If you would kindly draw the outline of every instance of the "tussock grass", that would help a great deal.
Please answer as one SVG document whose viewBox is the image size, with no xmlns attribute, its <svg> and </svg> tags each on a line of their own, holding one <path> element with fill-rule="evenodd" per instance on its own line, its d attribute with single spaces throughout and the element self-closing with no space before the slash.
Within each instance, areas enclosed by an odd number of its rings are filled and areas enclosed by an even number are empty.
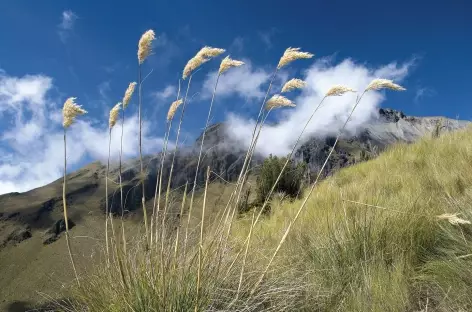
<svg viewBox="0 0 472 312">
<path fill-rule="evenodd" d="M 298 225 L 293 228 L 273 267 L 295 264 L 297 273 L 310 272 L 307 276 L 312 287 L 312 310 L 332 311 L 425 311 L 427 304 L 429 311 L 469 311 L 472 307 L 472 286 L 472 228 L 467 224 L 453 224 L 436 216 L 446 213 L 460 213 L 460 217 L 466 220 L 472 220 L 472 211 L 470 204 L 472 197 L 472 170 L 470 166 L 472 159 L 472 127 L 466 130 L 445 135 L 438 139 L 424 139 L 413 145 L 402 144 L 394 146 L 376 159 L 342 170 L 319 185 L 307 203 L 307 208 L 300 217 Z M 272 216 L 256 226 L 254 244 L 261 246 L 273 246 L 277 244 L 284 230 L 295 216 L 301 201 L 287 202 L 275 203 Z M 243 237 L 250 222 L 247 218 L 237 221 L 234 227 L 234 234 Z"/>
</svg>

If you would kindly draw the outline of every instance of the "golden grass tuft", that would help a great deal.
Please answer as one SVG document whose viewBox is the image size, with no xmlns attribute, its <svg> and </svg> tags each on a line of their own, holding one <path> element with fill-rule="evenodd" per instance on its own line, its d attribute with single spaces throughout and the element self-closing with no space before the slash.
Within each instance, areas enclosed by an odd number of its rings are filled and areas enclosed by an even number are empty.
<svg viewBox="0 0 472 312">
<path fill-rule="evenodd" d="M 210 59 L 216 57 L 225 52 L 225 49 L 209 47 L 210 46 L 204 46 L 196 55 L 196 57 L 204 58 L 206 59 Z"/>
<path fill-rule="evenodd" d="M 327 97 L 332 96 L 340 96 L 348 92 L 355 92 L 357 91 L 349 87 L 341 85 L 334 85 L 336 86 L 332 86 L 327 92 L 325 96 Z"/>
<path fill-rule="evenodd" d="M 136 84 L 138 84 L 135 82 L 131 82 L 128 87 L 126 91 L 122 101 L 123 105 L 123 109 L 125 109 L 129 104 L 129 102 L 134 92 Z"/>
<path fill-rule="evenodd" d="M 170 107 L 168 111 L 167 117 L 167 121 L 168 121 L 172 120 L 179 106 L 183 103 L 182 99 L 181 99 L 174 101 L 170 106 Z"/>
<path fill-rule="evenodd" d="M 75 104 L 76 97 L 69 97 L 65 102 L 63 108 L 63 124 L 64 128 L 68 128 L 71 124 L 72 125 L 78 115 L 82 115 L 88 112 L 80 107 L 82 106 Z"/>
<path fill-rule="evenodd" d="M 237 67 L 241 66 L 245 64 L 244 62 L 232 59 L 228 56 L 226 56 L 222 61 L 218 72 L 220 75 L 229 69 L 233 67 Z"/>
<path fill-rule="evenodd" d="M 119 102 L 110 110 L 109 117 L 109 127 L 110 129 L 114 127 L 116 123 L 118 118 L 121 105 L 121 102 Z"/>
<path fill-rule="evenodd" d="M 281 91 L 283 93 L 289 92 L 297 89 L 301 89 L 305 87 L 306 86 L 306 82 L 300 79 L 295 78 L 286 82 L 283 87 Z"/>
<path fill-rule="evenodd" d="M 137 53 L 139 64 L 142 64 L 149 55 L 151 51 L 151 46 L 152 42 L 155 38 L 155 34 L 153 30 L 147 30 L 141 37 L 138 44 L 138 53 Z"/>
<path fill-rule="evenodd" d="M 315 55 L 307 52 L 302 52 L 301 53 L 300 48 L 294 48 L 288 47 L 285 51 L 279 62 L 277 69 L 279 69 L 298 59 L 308 59 L 313 57 Z"/>
<path fill-rule="evenodd" d="M 459 218 L 457 213 L 453 214 L 449 213 L 445 213 L 445 214 L 438 215 L 437 218 L 441 220 L 446 220 L 451 224 L 455 225 L 462 224 L 471 224 L 471 222 L 467 220 Z"/>
<path fill-rule="evenodd" d="M 192 72 L 194 71 L 204 63 L 208 61 L 212 58 L 218 56 L 226 51 L 224 49 L 209 47 L 210 46 L 205 46 L 192 58 L 190 59 L 184 68 L 182 77 L 184 80 L 191 75 Z"/>
<path fill-rule="evenodd" d="M 367 87 L 365 90 L 368 91 L 373 90 L 388 89 L 396 91 L 402 91 L 407 90 L 401 86 L 397 84 L 393 83 L 393 81 L 386 79 L 374 79 Z"/>
<path fill-rule="evenodd" d="M 283 96 L 281 95 L 277 94 L 273 96 L 266 102 L 266 109 L 273 109 L 283 107 L 295 107 L 296 105 L 290 100 Z"/>
</svg>

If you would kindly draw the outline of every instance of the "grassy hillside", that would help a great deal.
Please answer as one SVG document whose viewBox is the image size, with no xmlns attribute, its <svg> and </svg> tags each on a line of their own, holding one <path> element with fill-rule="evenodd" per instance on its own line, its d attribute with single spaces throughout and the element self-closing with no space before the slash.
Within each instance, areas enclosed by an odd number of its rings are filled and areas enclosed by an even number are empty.
<svg viewBox="0 0 472 312">
<path fill-rule="evenodd" d="M 472 311 L 472 228 L 470 224 L 452 224 L 437 215 L 459 213 L 458 217 L 472 221 L 472 128 L 433 139 L 427 138 L 414 145 L 396 145 L 374 160 L 344 169 L 315 188 L 305 210 L 291 231 L 273 267 L 289 267 L 305 277 L 309 286 L 305 300 L 309 301 L 313 311 Z M 289 222 L 302 204 L 299 200 L 294 202 L 280 202 L 273 205 L 273 214 L 256 228 L 257 238 L 254 244 L 264 249 L 264 253 L 272 253 Z M 246 232 L 247 220 L 239 223 L 235 233 L 241 235 Z M 272 274 L 284 274 L 276 271 Z"/>
<path fill-rule="evenodd" d="M 244 243 L 253 214 L 249 212 L 234 222 L 226 250 L 215 246 L 218 237 L 206 221 L 204 236 L 208 238 L 201 268 L 200 295 L 201 306 L 211 310 L 272 311 L 471 311 L 472 307 L 472 229 L 466 220 L 472 220 L 470 204 L 472 197 L 472 128 L 435 138 L 426 138 L 413 145 L 402 144 L 394 146 L 376 159 L 343 170 L 319 184 L 309 198 L 306 207 L 295 224 L 256 291 L 251 292 L 266 267 L 287 227 L 302 203 L 302 199 L 291 202 L 274 199 L 270 216 L 264 216 L 255 228 L 247 259 L 243 265 Z M 173 269 L 152 278 L 152 268 L 143 252 L 136 252 L 125 260 L 125 267 L 133 272 L 121 280 L 119 267 L 108 271 L 102 266 L 97 267 L 97 275 L 86 276 L 82 288 L 74 292 L 76 310 L 85 305 L 92 311 L 149 311 L 153 309 L 186 311 L 193 310 L 198 266 L 196 259 L 198 252 L 198 222 L 202 212 L 200 200 L 195 209 L 194 233 L 188 257 L 174 259 L 166 253 L 166 264 Z M 217 221 L 215 217 L 223 208 L 232 186 L 215 183 L 208 188 L 207 198 L 211 212 L 207 211 L 207 217 Z M 163 300 L 162 275 L 167 279 L 167 299 Z M 160 267 L 160 260 L 152 257 L 150 262 Z M 241 267 L 245 269 L 238 292 Z M 123 286 L 123 280 L 135 286 L 129 288 Z M 170 251 L 175 241 L 167 241 L 168 245 Z"/>
</svg>

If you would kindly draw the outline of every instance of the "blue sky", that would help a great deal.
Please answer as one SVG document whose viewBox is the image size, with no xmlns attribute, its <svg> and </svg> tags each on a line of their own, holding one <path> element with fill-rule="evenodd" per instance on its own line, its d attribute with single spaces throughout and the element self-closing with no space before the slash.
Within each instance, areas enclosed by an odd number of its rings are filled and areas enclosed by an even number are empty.
<svg viewBox="0 0 472 312">
<path fill-rule="evenodd" d="M 106 158 L 107 144 L 106 127 L 109 109 L 120 100 L 129 82 L 137 79 L 136 44 L 144 30 L 153 29 L 158 37 L 153 46 L 153 53 L 143 65 L 144 76 L 152 70 L 143 87 L 146 152 L 152 153 L 159 150 L 168 106 L 175 98 L 175 90 L 185 64 L 204 45 L 225 48 L 232 58 L 245 60 L 245 69 L 229 72 L 219 86 L 212 121 L 236 120 L 235 127 L 243 127 L 257 112 L 267 85 L 267 79 L 285 49 L 291 46 L 316 54 L 314 59 L 296 61 L 281 72 L 276 82 L 276 88 L 287 79 L 297 77 L 312 81 L 312 92 L 321 92 L 333 82 L 355 85 L 361 89 L 367 79 L 381 74 L 402 84 L 408 90 L 400 93 L 381 93 L 367 100 L 364 119 L 379 106 L 400 109 L 407 114 L 420 116 L 441 115 L 453 118 L 472 119 L 470 82 L 472 46 L 472 4 L 465 0 L 437 1 L 400 1 L 384 3 L 376 1 L 300 1 L 292 3 L 265 0 L 251 1 L 165 1 L 149 0 L 132 2 L 126 1 L 43 1 L 5 0 L 0 3 L 0 134 L 0 192 L 31 189 L 61 176 L 60 110 L 65 99 L 72 95 L 89 112 L 71 131 L 72 149 L 69 153 L 71 171 L 93 160 Z M 191 143 L 203 128 L 207 112 L 213 72 L 218 68 L 221 57 L 206 64 L 195 76 L 189 93 L 194 97 L 188 108 L 183 127 L 184 143 Z M 129 108 L 129 126 L 125 128 L 129 136 L 126 156 L 136 156 L 135 137 L 136 96 Z M 271 121 L 282 122 L 303 115 L 303 105 L 291 115 L 284 112 L 274 114 Z M 298 94 L 292 98 L 306 103 L 308 97 Z M 30 157 L 33 148 L 36 156 Z"/>
</svg>

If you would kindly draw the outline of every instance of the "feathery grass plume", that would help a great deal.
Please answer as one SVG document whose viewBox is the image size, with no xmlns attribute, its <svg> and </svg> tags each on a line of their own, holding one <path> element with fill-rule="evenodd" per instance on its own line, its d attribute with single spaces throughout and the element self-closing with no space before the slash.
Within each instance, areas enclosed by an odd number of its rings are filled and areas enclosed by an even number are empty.
<svg viewBox="0 0 472 312">
<path fill-rule="evenodd" d="M 126 91 L 122 101 L 123 105 L 123 109 L 125 109 L 128 105 L 131 98 L 134 92 L 136 84 L 136 82 L 131 82 L 128 87 Z"/>
<path fill-rule="evenodd" d="M 184 68 L 182 79 L 183 77 L 184 81 L 187 77 L 189 77 L 192 72 L 199 67 L 204 63 L 208 61 L 209 61 L 209 59 L 205 59 L 200 57 L 196 57 L 196 56 L 191 59 L 188 62 Z"/>
<path fill-rule="evenodd" d="M 294 107 L 296 106 L 292 101 L 281 95 L 277 94 L 273 96 L 266 102 L 266 108 L 268 109 L 272 109 L 282 107 Z"/>
<path fill-rule="evenodd" d="M 121 102 L 119 102 L 110 110 L 109 117 L 109 127 L 110 129 L 114 127 L 118 118 L 121 105 Z"/>
<path fill-rule="evenodd" d="M 277 67 L 279 69 L 298 59 L 307 59 L 311 58 L 315 55 L 307 52 L 302 52 L 301 53 L 300 48 L 294 48 L 288 47 L 285 51 L 279 62 L 279 63 Z"/>
<path fill-rule="evenodd" d="M 168 122 L 173 119 L 174 115 L 178 108 L 183 102 L 183 100 L 181 99 L 174 101 L 171 105 L 168 111 L 167 118 L 167 120 Z"/>
<path fill-rule="evenodd" d="M 86 113 L 88 112 L 80 107 L 82 106 L 75 104 L 76 97 L 69 97 L 65 102 L 63 108 L 63 126 L 64 128 L 68 128 L 74 121 L 76 117 L 76 116 L 81 115 Z"/>
<path fill-rule="evenodd" d="M 220 67 L 218 73 L 220 75 L 232 67 L 238 67 L 244 65 L 245 63 L 241 61 L 231 59 L 229 56 L 226 56 L 222 61 L 220 65 Z"/>
<path fill-rule="evenodd" d="M 65 102 L 63 106 L 63 122 L 64 132 L 63 136 L 64 144 L 64 165 L 63 188 L 63 212 L 66 231 L 66 242 L 69 255 L 71 262 L 78 286 L 80 287 L 80 283 L 77 272 L 74 260 L 72 254 L 70 245 L 69 230 L 68 218 L 66 196 L 66 184 L 67 162 L 67 148 L 66 131 L 69 126 L 75 121 L 76 116 L 81 115 L 87 113 L 87 111 L 83 109 L 78 105 L 75 102 L 76 97 L 69 97 Z"/>
<path fill-rule="evenodd" d="M 300 79 L 295 78 L 286 82 L 283 87 L 281 91 L 283 93 L 289 92 L 296 89 L 301 89 L 305 87 L 306 86 L 306 82 Z"/>
<path fill-rule="evenodd" d="M 146 58 L 147 58 L 151 51 L 151 44 L 152 42 L 155 38 L 155 34 L 153 30 L 147 30 L 141 37 L 138 44 L 138 53 L 137 53 L 139 64 L 142 64 Z"/>
<path fill-rule="evenodd" d="M 384 79 L 374 79 L 367 87 L 365 90 L 366 91 L 372 90 L 389 89 L 396 91 L 402 91 L 406 90 L 406 89 L 399 85 L 394 83 L 393 82 L 392 80 Z"/>
<path fill-rule="evenodd" d="M 206 46 L 205 46 L 192 58 L 190 59 L 184 68 L 182 78 L 185 80 L 188 76 L 189 78 L 190 74 L 204 63 L 208 61 L 212 58 L 217 56 L 225 52 L 225 50 L 224 49 L 214 48 Z"/>
<path fill-rule="evenodd" d="M 210 46 L 204 46 L 196 55 L 196 57 L 200 57 L 206 59 L 210 59 L 214 57 L 216 57 L 225 52 L 225 49 L 209 47 Z"/>
<path fill-rule="evenodd" d="M 327 97 L 334 96 L 340 96 L 348 92 L 355 92 L 357 91 L 349 87 L 341 85 L 334 85 L 328 90 L 325 96 Z"/>
<path fill-rule="evenodd" d="M 447 213 L 437 216 L 436 217 L 441 220 L 446 220 L 451 224 L 455 225 L 462 224 L 471 224 L 471 222 L 467 220 L 459 218 L 456 213 L 454 214 Z"/>
</svg>

